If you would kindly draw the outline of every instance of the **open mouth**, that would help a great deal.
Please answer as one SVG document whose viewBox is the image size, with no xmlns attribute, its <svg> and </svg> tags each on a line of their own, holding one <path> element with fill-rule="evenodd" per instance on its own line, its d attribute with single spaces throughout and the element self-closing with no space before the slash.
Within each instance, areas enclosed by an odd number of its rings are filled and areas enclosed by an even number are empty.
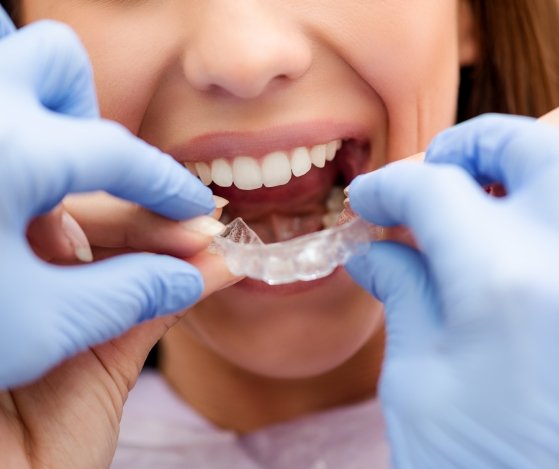
<svg viewBox="0 0 559 469">
<path fill-rule="evenodd" d="M 183 161 L 184 165 L 216 194 L 230 200 L 229 205 L 224 210 L 221 221 L 227 223 L 238 217 L 242 218 L 258 235 L 263 242 L 270 243 L 284 241 L 333 226 L 343 207 L 344 196 L 343 190 L 356 176 L 364 171 L 370 152 L 370 142 L 365 139 L 340 137 L 322 143 L 285 149 L 277 149 L 263 155 L 253 156 L 239 155 L 226 158 L 208 158 L 204 161 Z"/>
</svg>

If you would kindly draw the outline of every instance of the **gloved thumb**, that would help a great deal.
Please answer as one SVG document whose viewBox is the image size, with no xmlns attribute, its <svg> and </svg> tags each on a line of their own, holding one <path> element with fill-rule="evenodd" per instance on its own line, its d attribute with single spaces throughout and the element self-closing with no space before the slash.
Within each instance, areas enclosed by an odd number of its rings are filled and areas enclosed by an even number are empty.
<svg viewBox="0 0 559 469">
<path fill-rule="evenodd" d="M 59 361 L 79 351 L 121 335 L 129 329 L 142 322 L 169 313 L 177 312 L 193 304 L 199 299 L 204 287 L 202 277 L 199 271 L 185 261 L 167 256 L 143 253 L 126 255 L 88 265 L 63 269 L 52 281 L 58 290 L 53 294 L 53 298 L 61 304 L 55 310 L 62 312 L 56 319 L 61 322 L 55 329 L 64 335 L 52 341 L 61 344 Z"/>
<path fill-rule="evenodd" d="M 394 242 L 374 242 L 366 255 L 353 257 L 345 267 L 357 283 L 384 303 L 386 317 L 387 339 L 387 352 L 389 356 L 400 355 L 409 353 L 413 354 L 429 345 L 438 320 L 434 311 L 437 305 L 435 301 L 433 287 L 425 260 L 417 250 Z"/>
<path fill-rule="evenodd" d="M 2 57 L 0 64 L 0 73 L 5 92 L 3 99 L 14 98 L 21 105 L 22 100 L 21 91 L 51 111 L 76 117 L 93 118 L 99 117 L 99 112 L 91 64 L 85 48 L 76 34 L 68 25 L 50 20 L 42 20 L 30 24 L 18 30 L 16 34 L 11 34 L 0 42 Z M 20 93 L 13 93 L 16 88 Z"/>
</svg>

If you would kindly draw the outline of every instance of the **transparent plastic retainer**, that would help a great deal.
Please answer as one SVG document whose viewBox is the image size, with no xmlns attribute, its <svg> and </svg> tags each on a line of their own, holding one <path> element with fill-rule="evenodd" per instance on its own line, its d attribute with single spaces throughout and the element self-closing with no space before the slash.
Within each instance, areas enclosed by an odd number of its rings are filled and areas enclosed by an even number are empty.
<svg viewBox="0 0 559 469">
<path fill-rule="evenodd" d="M 343 265 L 353 256 L 366 253 L 370 242 L 383 238 L 383 228 L 370 224 L 346 209 L 340 215 L 336 226 L 317 232 L 301 236 L 287 241 L 269 244 L 264 244 L 258 236 L 240 217 L 228 224 L 223 234 L 215 237 L 210 249 L 224 256 L 227 266 L 233 274 L 263 281 L 268 284 L 275 285 L 314 280 L 328 276 L 339 266 Z"/>
</svg>

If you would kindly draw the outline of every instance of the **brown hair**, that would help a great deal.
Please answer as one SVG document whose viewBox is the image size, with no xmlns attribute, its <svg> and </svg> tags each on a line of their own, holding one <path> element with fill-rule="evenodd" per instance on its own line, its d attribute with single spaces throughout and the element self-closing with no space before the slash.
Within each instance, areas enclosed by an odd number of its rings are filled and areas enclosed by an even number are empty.
<svg viewBox="0 0 559 469">
<path fill-rule="evenodd" d="M 472 8 L 477 35 L 480 46 L 480 55 L 475 65 L 462 70 L 460 97 L 458 109 L 458 122 L 486 112 L 495 112 L 539 116 L 559 105 L 559 8 L 557 0 L 469 0 Z"/>
<path fill-rule="evenodd" d="M 557 0 L 468 0 L 472 8 L 480 50 L 480 54 L 476 65 L 462 69 L 457 119 L 461 121 L 486 112 L 495 112 L 539 116 L 554 108 L 559 106 L 559 9 Z M 18 0 L 0 0 L 0 4 L 8 11 L 17 23 Z"/>
</svg>

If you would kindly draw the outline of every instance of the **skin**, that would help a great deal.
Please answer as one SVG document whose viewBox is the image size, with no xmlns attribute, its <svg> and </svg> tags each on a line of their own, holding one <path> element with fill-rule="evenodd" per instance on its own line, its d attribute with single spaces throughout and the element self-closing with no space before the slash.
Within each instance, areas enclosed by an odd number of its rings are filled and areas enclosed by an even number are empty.
<svg viewBox="0 0 559 469">
<path fill-rule="evenodd" d="M 476 59 L 468 6 L 461 1 L 419 0 L 328 2 L 313 0 L 274 1 L 238 0 L 96 2 L 81 0 L 25 0 L 23 4 L 23 23 L 49 17 L 68 23 L 78 32 L 91 56 L 102 114 L 125 125 L 134 133 L 165 151 L 209 133 L 258 131 L 260 136 L 273 127 L 335 119 L 359 128 L 372 144 L 365 171 L 422 151 L 436 133 L 454 123 L 460 66 Z M 211 295 L 191 310 L 163 339 L 163 373 L 177 392 L 201 413 L 220 426 L 244 432 L 314 411 L 374 396 L 384 348 L 382 306 L 358 287 L 343 272 L 334 279 L 295 295 L 276 291 L 254 293 L 235 286 Z M 2 395 L 0 423 L 0 449 L 9 448 L 18 467 L 106 467 L 114 452 L 123 403 L 139 372 L 147 350 L 177 321 L 174 317 L 140 327 L 123 337 L 62 365 L 43 380 L 21 390 Z M 66 206 L 88 234 L 88 226 L 110 225 L 111 211 L 90 210 L 70 203 Z M 207 288 L 209 293 L 231 281 L 214 259 L 198 256 L 197 261 L 206 272 L 222 272 L 222 276 Z M 115 246 L 100 236 L 95 239 L 96 248 L 116 248 L 115 252 L 142 249 L 137 246 Z M 137 209 L 114 205 L 131 224 Z M 127 228 L 122 221 L 121 230 L 142 233 L 141 227 Z M 153 251 L 166 252 L 166 248 L 150 245 Z M 150 219 L 151 227 L 164 221 Z"/>
</svg>

